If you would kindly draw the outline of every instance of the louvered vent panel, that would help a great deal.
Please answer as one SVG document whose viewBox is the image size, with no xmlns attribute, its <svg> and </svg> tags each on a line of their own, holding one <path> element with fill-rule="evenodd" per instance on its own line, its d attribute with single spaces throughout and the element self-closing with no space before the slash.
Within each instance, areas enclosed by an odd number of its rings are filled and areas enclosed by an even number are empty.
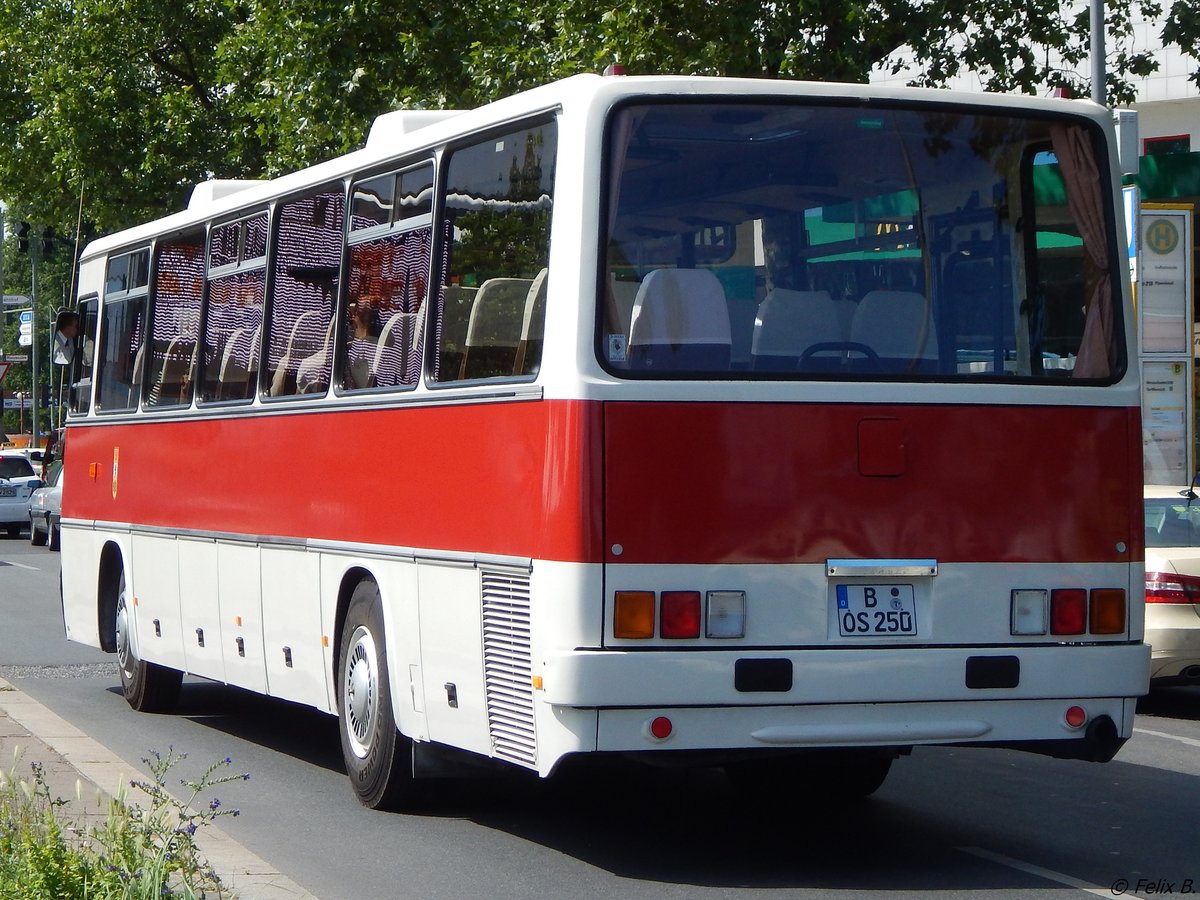
<svg viewBox="0 0 1200 900">
<path fill-rule="evenodd" d="M 531 767 L 536 765 L 537 751 L 534 719 L 530 638 L 529 575 L 483 571 L 482 576 L 485 680 L 490 736 L 495 756 Z"/>
</svg>

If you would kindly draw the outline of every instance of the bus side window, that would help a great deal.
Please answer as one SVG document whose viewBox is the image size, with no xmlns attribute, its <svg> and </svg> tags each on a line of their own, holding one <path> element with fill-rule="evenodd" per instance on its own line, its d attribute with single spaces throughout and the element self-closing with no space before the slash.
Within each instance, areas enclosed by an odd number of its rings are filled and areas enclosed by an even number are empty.
<svg viewBox="0 0 1200 900">
<path fill-rule="evenodd" d="M 438 320 L 433 379 L 441 383 L 462 380 L 530 378 L 540 370 L 545 311 L 556 152 L 556 122 L 548 121 L 452 150 L 447 167 L 445 209 L 448 242 L 447 262 L 436 300 Z"/>
<path fill-rule="evenodd" d="M 70 386 L 69 408 L 70 414 L 85 414 L 89 411 L 91 403 L 92 370 L 95 353 L 95 343 L 98 319 L 98 300 L 94 295 L 79 304 L 80 325 L 77 348 L 72 358 L 67 379 Z"/>
<path fill-rule="evenodd" d="M 144 364 L 144 351 L 149 261 L 149 249 L 143 249 L 110 259 L 102 314 L 103 319 L 98 367 L 99 390 L 97 396 L 97 408 L 102 411 L 118 411 L 134 409 L 138 403 Z"/>
<path fill-rule="evenodd" d="M 352 187 L 352 212 L 346 306 L 339 356 L 339 384 L 343 391 L 407 388 L 418 383 L 421 367 L 422 327 L 433 245 L 432 206 L 434 169 L 432 163 L 423 162 L 411 168 L 359 182 Z"/>
<path fill-rule="evenodd" d="M 306 359 L 328 360 L 327 342 L 333 318 L 343 238 L 345 200 L 342 184 L 333 184 L 307 195 L 280 204 L 272 276 L 267 354 L 267 379 L 264 389 L 273 397 L 299 393 L 298 377 L 301 364 Z M 311 380 L 316 394 L 315 384 L 328 386 L 328 367 L 326 363 L 323 376 L 319 370 Z M 321 369 L 315 362 L 308 369 Z"/>
<path fill-rule="evenodd" d="M 204 281 L 204 234 L 202 230 L 176 239 L 159 242 L 155 250 L 155 266 L 151 296 L 151 321 L 144 378 L 147 407 L 164 407 L 190 404 L 194 352 L 198 336 Z"/>
<path fill-rule="evenodd" d="M 265 292 L 267 213 L 263 211 L 239 220 L 214 226 L 211 232 L 208 271 L 208 289 L 201 361 L 203 370 L 200 399 L 204 401 L 248 401 L 254 396 L 257 379 L 262 318 Z"/>
</svg>

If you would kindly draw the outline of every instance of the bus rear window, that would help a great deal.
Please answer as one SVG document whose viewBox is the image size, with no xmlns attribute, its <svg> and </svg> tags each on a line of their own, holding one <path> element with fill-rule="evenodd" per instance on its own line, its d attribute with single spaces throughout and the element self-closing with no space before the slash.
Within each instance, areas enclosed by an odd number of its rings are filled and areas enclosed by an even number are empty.
<svg viewBox="0 0 1200 900">
<path fill-rule="evenodd" d="M 619 375 L 641 378 L 759 378 L 1114 381 L 1125 371 L 1119 286 L 1109 273 L 1116 271 L 1111 200 L 1102 134 L 1084 121 L 939 107 L 772 104 L 646 104 L 618 109 L 608 127 L 608 234 L 597 347 L 603 365 Z"/>
</svg>

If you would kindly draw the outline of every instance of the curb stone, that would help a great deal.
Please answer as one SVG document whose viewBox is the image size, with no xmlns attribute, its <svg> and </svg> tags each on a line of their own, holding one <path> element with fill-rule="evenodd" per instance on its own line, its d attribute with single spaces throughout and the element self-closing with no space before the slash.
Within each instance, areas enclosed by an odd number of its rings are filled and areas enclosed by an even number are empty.
<svg viewBox="0 0 1200 900">
<path fill-rule="evenodd" d="M 66 812 L 89 825 L 105 819 L 108 799 L 115 790 L 124 789 L 131 777 L 145 778 L 144 773 L 0 677 L 0 770 L 28 771 L 30 763 L 41 762 L 52 796 L 67 800 Z M 199 831 L 195 839 L 206 861 L 218 873 L 232 900 L 315 900 L 319 899 L 211 824 Z"/>
</svg>

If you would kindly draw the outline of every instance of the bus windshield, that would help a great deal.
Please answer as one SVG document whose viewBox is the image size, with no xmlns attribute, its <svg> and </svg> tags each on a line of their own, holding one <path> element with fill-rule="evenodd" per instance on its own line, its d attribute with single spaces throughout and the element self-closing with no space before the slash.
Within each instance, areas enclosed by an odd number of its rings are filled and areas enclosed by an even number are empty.
<svg viewBox="0 0 1200 900">
<path fill-rule="evenodd" d="M 630 378 L 783 378 L 1110 383 L 1122 377 L 1125 363 L 1107 156 L 1099 129 L 1081 119 L 944 106 L 808 103 L 645 103 L 621 107 L 611 118 L 607 135 L 608 228 L 597 351 L 608 371 Z"/>
</svg>

